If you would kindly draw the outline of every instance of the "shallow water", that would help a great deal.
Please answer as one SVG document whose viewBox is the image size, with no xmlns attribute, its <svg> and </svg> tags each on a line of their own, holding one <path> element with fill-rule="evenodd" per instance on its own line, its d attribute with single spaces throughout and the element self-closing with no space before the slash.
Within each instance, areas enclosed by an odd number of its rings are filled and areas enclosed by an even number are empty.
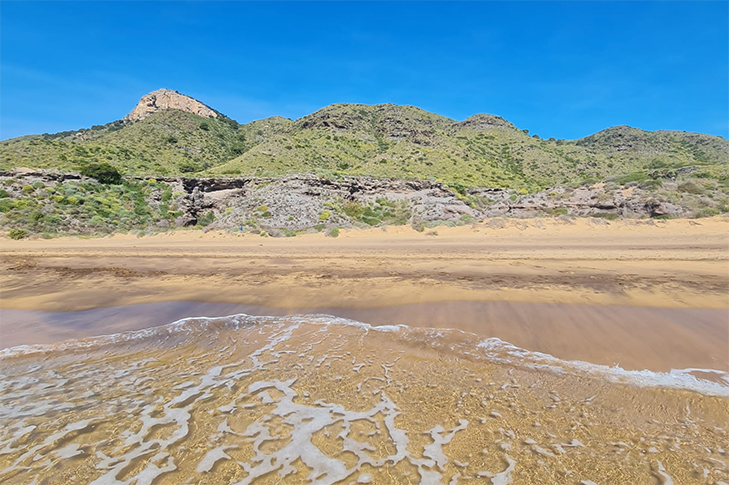
<svg viewBox="0 0 729 485">
<path fill-rule="evenodd" d="M 442 301 L 374 308 L 316 308 L 284 309 L 247 305 L 186 301 L 171 301 L 103 308 L 73 312 L 48 312 L 0 308 L 0 349 L 23 344 L 49 343 L 154 327 L 189 317 L 215 317 L 241 313 L 252 315 L 284 316 L 299 314 L 328 314 L 377 325 L 405 324 L 414 327 L 439 328 L 455 328 L 486 337 L 496 337 L 527 349 L 551 354 L 563 359 L 578 360 L 636 370 L 647 369 L 658 371 L 693 367 L 729 370 L 729 314 L 725 310 L 554 304 L 525 302 L 471 301 Z"/>
<path fill-rule="evenodd" d="M 44 346 L 15 347 L 0 352 L 0 483 L 41 483 L 142 484 L 403 483 L 444 484 L 623 483 L 728 483 L 729 382 L 725 373 L 638 372 L 561 360 L 460 331 L 386 326 L 376 327 L 328 316 L 258 317 L 242 316 L 190 319 L 146 330 Z"/>
</svg>

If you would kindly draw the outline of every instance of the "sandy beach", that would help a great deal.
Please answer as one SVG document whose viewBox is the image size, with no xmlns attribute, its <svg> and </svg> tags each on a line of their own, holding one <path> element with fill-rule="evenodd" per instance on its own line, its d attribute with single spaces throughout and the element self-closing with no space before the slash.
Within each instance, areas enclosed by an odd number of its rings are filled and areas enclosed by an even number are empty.
<svg viewBox="0 0 729 485">
<path fill-rule="evenodd" d="M 579 359 L 601 364 L 660 370 L 691 367 L 729 369 L 729 221 L 725 217 L 696 220 L 643 221 L 553 220 L 494 220 L 461 227 L 440 227 L 420 234 L 408 226 L 342 231 L 337 239 L 314 233 L 285 239 L 213 232 L 185 231 L 142 237 L 127 235 L 90 239 L 2 240 L 0 251 L 1 309 L 64 312 L 163 302 L 192 302 L 246 305 L 279 310 L 277 314 L 321 311 L 380 324 L 397 323 L 435 327 L 454 327 L 567 359 Z M 0 326 L 0 343 L 3 347 L 110 333 L 99 326 L 55 333 L 40 318 L 24 326 L 7 314 Z M 126 327 L 113 327 L 115 331 L 136 329 L 132 322 Z"/>
</svg>

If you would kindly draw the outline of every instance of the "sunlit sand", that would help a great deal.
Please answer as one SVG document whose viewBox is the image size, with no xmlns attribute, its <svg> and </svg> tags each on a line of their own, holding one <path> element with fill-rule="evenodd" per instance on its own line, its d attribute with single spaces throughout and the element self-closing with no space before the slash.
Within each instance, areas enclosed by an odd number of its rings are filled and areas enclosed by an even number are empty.
<svg viewBox="0 0 729 485">
<path fill-rule="evenodd" d="M 606 227 L 579 220 L 574 226 L 554 222 L 512 221 L 500 232 L 484 224 L 441 231 L 436 238 L 404 229 L 344 233 L 337 240 L 316 236 L 280 240 L 194 232 L 143 238 L 68 239 L 3 244 L 0 375 L 0 483 L 180 484 L 357 483 L 489 484 L 572 483 L 727 483 L 729 410 L 726 219 L 716 218 L 695 224 L 683 221 L 645 225 L 621 221 Z M 221 315 L 246 311 L 260 315 L 189 319 L 164 325 L 186 314 Z M 285 316 L 302 310 L 335 314 L 355 320 L 313 315 Z"/>
</svg>

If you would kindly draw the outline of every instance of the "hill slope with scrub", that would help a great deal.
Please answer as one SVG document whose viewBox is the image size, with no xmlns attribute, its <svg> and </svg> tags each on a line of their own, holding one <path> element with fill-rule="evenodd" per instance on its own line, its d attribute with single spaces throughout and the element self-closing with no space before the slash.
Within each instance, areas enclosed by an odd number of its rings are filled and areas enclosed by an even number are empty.
<svg viewBox="0 0 729 485">
<path fill-rule="evenodd" d="M 91 234 L 133 230 L 146 231 L 188 226 L 291 235 L 298 231 L 403 224 L 419 228 L 441 224 L 465 224 L 482 217 L 588 216 L 606 219 L 617 217 L 703 217 L 729 212 L 729 142 L 721 137 L 674 131 L 649 132 L 625 126 L 612 127 L 578 140 L 539 139 L 498 116 L 479 114 L 460 122 L 412 106 L 335 104 L 294 121 L 276 116 L 243 125 L 192 98 L 166 89 L 146 95 L 129 115 L 120 120 L 75 131 L 21 137 L 0 142 L 0 225 L 19 238 L 29 234 Z"/>
<path fill-rule="evenodd" d="M 478 114 L 460 122 L 411 106 L 383 105 L 335 104 L 294 121 L 277 116 L 241 125 L 209 107 L 212 116 L 204 116 L 179 109 L 154 109 L 140 119 L 126 119 L 71 132 L 28 136 L 0 142 L 0 170 L 21 167 L 66 170 L 77 170 L 89 163 L 106 162 L 115 166 L 126 176 L 278 176 L 299 173 L 313 173 L 324 176 L 365 175 L 378 177 L 441 181 L 456 186 L 509 188 L 536 191 L 558 184 L 573 186 L 607 180 L 620 182 L 658 180 L 688 173 L 729 185 L 729 141 L 709 135 L 671 131 L 650 132 L 624 126 L 613 127 L 579 140 L 540 139 L 497 116 Z"/>
</svg>

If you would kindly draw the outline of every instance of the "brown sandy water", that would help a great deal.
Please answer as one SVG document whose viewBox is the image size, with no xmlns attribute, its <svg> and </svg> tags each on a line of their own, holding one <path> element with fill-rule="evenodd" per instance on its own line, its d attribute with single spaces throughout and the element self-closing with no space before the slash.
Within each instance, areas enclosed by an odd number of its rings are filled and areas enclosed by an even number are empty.
<svg viewBox="0 0 729 485">
<path fill-rule="evenodd" d="M 547 353 L 565 360 L 577 360 L 635 370 L 647 369 L 657 371 L 691 368 L 729 370 L 729 312 L 724 310 L 557 304 L 519 302 L 483 302 L 461 301 L 432 302 L 376 308 L 316 308 L 284 309 L 247 305 L 188 301 L 184 302 L 162 302 L 71 312 L 46 312 L 22 310 L 0 309 L 0 348 L 29 344 L 45 344 L 141 329 L 165 324 L 187 317 L 213 317 L 238 314 L 281 316 L 301 314 L 327 314 L 375 325 L 405 324 L 412 327 L 455 328 L 484 337 L 495 337 L 531 351 Z"/>
<path fill-rule="evenodd" d="M 369 326 L 328 317 L 239 317 L 196 319 L 125 334 L 23 349 L 5 350 L 0 358 L 0 482 L 23 484 L 202 484 L 345 483 L 502 484 L 566 483 L 627 484 L 720 483 L 728 481 L 729 383 L 704 382 L 685 374 L 634 372 L 561 360 L 455 330 Z"/>
</svg>

